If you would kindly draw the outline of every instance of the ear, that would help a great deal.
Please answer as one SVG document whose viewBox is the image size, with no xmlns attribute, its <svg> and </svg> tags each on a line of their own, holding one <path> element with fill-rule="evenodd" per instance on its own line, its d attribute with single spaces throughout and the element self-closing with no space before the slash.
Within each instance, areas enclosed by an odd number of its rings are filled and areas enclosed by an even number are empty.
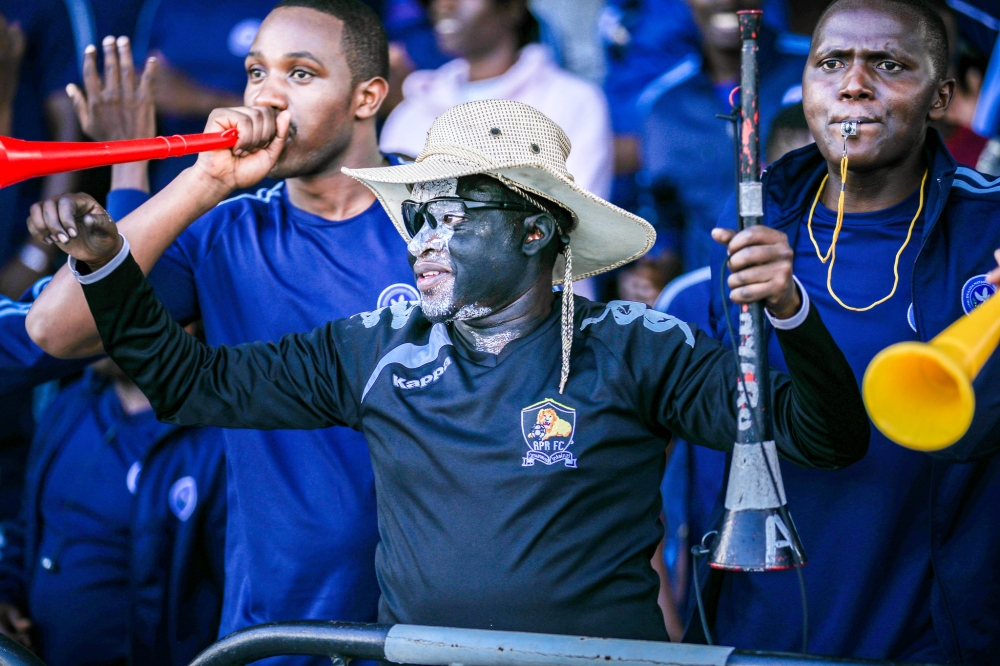
<svg viewBox="0 0 1000 666">
<path fill-rule="evenodd" d="M 388 82 L 383 77 L 375 77 L 357 85 L 354 98 L 355 108 L 355 119 L 364 120 L 374 117 L 388 94 L 389 88 Z"/>
<path fill-rule="evenodd" d="M 527 256 L 534 256 L 553 243 L 556 236 L 556 224 L 552 216 L 546 213 L 538 213 L 525 218 L 523 225 L 524 238 L 521 251 Z"/>
<path fill-rule="evenodd" d="M 941 82 L 936 90 L 928 116 L 930 122 L 936 122 L 943 119 L 954 97 L 956 84 L 954 79 L 949 78 Z"/>
</svg>

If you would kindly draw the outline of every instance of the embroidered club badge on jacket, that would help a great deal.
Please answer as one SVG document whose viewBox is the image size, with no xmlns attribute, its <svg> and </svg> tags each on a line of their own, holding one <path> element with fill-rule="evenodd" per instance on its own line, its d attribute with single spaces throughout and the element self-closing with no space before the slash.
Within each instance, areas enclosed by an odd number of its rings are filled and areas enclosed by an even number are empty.
<svg viewBox="0 0 1000 666">
<path fill-rule="evenodd" d="M 549 399 L 522 409 L 521 424 L 523 436 L 528 448 L 527 454 L 523 459 L 522 466 L 532 466 L 538 461 L 550 466 L 563 461 L 566 467 L 577 468 L 577 460 L 569 449 L 572 444 L 575 431 L 576 415 L 575 410 Z"/>
<path fill-rule="evenodd" d="M 967 315 L 982 304 L 996 292 L 996 286 L 986 281 L 986 274 L 973 276 L 964 285 L 962 291 L 962 306 L 964 311 Z"/>
</svg>

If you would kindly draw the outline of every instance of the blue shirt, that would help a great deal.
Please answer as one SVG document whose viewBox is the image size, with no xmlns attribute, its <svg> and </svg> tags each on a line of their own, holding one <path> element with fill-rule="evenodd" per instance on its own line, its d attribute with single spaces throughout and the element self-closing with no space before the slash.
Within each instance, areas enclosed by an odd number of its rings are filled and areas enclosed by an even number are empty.
<svg viewBox="0 0 1000 666">
<path fill-rule="evenodd" d="M 159 422 L 151 409 L 131 416 L 124 413 L 115 390 L 110 386 L 97 398 L 94 411 L 88 411 L 74 427 L 49 466 L 40 495 L 41 538 L 28 593 L 28 607 L 39 636 L 45 662 L 54 666 L 79 664 L 81 655 L 87 655 L 88 663 L 115 663 L 127 660 L 129 641 L 131 529 L 135 478 L 130 478 L 129 469 L 139 464 L 155 441 L 174 427 Z"/>
<path fill-rule="evenodd" d="M 863 460 L 836 473 L 823 473 L 781 463 L 788 504 L 809 560 L 803 571 L 810 605 L 810 650 L 815 653 L 943 664 L 947 659 L 938 647 L 931 622 L 930 604 L 932 577 L 929 487 L 933 460 L 924 454 L 897 446 L 872 426 L 869 452 Z M 907 319 L 911 301 L 911 277 L 922 234 L 923 213 L 899 261 L 899 280 L 894 297 L 866 312 L 848 311 L 835 302 L 826 287 L 828 265 L 820 263 L 802 218 L 795 253 L 794 271 L 853 369 L 859 384 L 872 357 L 891 343 L 919 339 Z M 796 574 L 790 571 L 761 574 L 728 573 L 723 584 L 714 631 L 717 643 L 742 648 L 794 651 L 801 645 L 800 601 Z M 919 203 L 917 192 L 902 202 L 884 211 L 844 215 L 832 280 L 833 291 L 848 305 L 863 308 L 892 291 L 894 259 L 905 239 Z M 819 204 L 813 220 L 813 232 L 823 253 L 830 247 L 837 214 Z M 768 350 L 771 367 L 784 368 L 784 360 L 774 339 Z"/>
<path fill-rule="evenodd" d="M 278 620 L 311 619 L 375 621 L 379 591 L 373 566 L 378 536 L 373 474 L 364 436 L 345 427 L 313 431 L 224 431 L 228 469 L 229 512 L 226 563 L 227 578 L 220 636 L 249 625 Z M 151 283 L 173 316 L 183 322 L 202 317 L 207 343 L 214 345 L 276 339 L 289 332 L 306 332 L 325 323 L 394 302 L 418 298 L 403 241 L 378 202 L 356 217 L 334 223 L 291 206 L 282 183 L 255 196 L 241 196 L 220 205 L 192 224 L 166 253 L 149 276 Z"/>
</svg>

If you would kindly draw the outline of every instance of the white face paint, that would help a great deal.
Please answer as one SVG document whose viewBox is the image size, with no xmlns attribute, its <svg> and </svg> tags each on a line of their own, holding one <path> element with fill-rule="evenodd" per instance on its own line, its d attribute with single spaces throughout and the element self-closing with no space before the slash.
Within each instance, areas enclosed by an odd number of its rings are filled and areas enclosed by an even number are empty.
<svg viewBox="0 0 1000 666">
<path fill-rule="evenodd" d="M 500 353 L 507 344 L 517 338 L 517 334 L 513 331 L 506 331 L 493 335 L 481 335 L 474 330 L 470 330 L 477 350 L 490 353 L 495 355 Z"/>
<path fill-rule="evenodd" d="M 448 254 L 448 244 L 454 232 L 452 228 L 440 224 L 435 230 L 425 224 L 408 244 L 407 249 L 412 256 L 418 257 L 429 249 Z M 413 185 L 409 200 L 421 203 L 440 197 L 456 196 L 458 184 L 458 179 L 443 179 L 417 183 Z"/>
<path fill-rule="evenodd" d="M 421 292 L 421 307 L 425 315 L 433 321 L 451 321 L 477 318 L 490 313 L 490 309 L 474 305 L 466 305 L 456 311 L 455 296 L 455 274 L 449 274 L 432 288 Z M 453 226 L 441 224 L 432 229 L 430 224 L 425 224 L 410 241 L 407 246 L 409 253 L 415 257 L 451 266 L 449 243 L 454 234 Z M 444 179 L 413 184 L 410 200 L 422 203 L 441 197 L 456 196 L 458 184 L 458 179 Z"/>
</svg>

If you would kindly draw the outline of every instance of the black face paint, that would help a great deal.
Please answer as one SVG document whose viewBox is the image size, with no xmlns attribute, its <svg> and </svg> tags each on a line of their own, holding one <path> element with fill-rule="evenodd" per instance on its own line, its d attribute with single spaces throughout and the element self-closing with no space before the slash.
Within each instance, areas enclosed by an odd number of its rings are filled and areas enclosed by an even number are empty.
<svg viewBox="0 0 1000 666">
<path fill-rule="evenodd" d="M 539 260 L 522 252 L 524 240 L 524 219 L 533 213 L 492 210 L 469 210 L 465 219 L 445 220 L 432 231 L 427 224 L 409 245 L 410 258 L 422 296 L 424 314 L 432 321 L 450 321 L 482 318 L 504 307 L 520 296 L 538 279 Z M 471 176 L 458 179 L 456 196 L 476 201 L 505 201 L 514 203 L 524 201 L 499 182 L 486 176 Z"/>
</svg>

